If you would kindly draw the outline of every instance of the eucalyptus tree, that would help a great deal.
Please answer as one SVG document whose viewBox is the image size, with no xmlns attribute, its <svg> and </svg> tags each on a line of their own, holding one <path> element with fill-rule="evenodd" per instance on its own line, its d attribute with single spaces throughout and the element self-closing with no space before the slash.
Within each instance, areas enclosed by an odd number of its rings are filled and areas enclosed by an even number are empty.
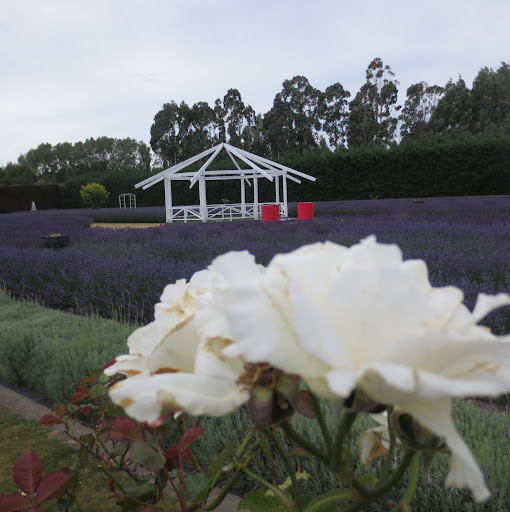
<svg viewBox="0 0 510 512">
<path fill-rule="evenodd" d="M 261 115 L 256 113 L 251 106 L 247 106 L 245 111 L 245 115 L 247 122 L 243 129 L 242 137 L 243 143 L 243 148 L 249 151 L 263 156 L 268 154 L 267 146 L 264 134 L 263 119 Z"/>
<path fill-rule="evenodd" d="M 229 143 L 238 147 L 243 146 L 242 135 L 247 122 L 246 117 L 246 107 L 242 99 L 240 92 L 236 89 L 229 89 L 223 99 L 224 118 L 225 128 Z"/>
<path fill-rule="evenodd" d="M 350 109 L 347 125 L 347 139 L 349 147 L 368 147 L 374 144 L 378 131 L 378 126 L 376 112 L 374 105 L 374 89 L 369 83 L 365 83 L 360 89 L 349 105 Z"/>
<path fill-rule="evenodd" d="M 215 133 L 215 117 L 214 110 L 209 106 L 207 102 L 199 102 L 190 107 L 183 101 L 180 106 L 180 127 L 181 131 L 180 144 L 180 161 L 189 158 L 207 149 L 216 142 Z"/>
<path fill-rule="evenodd" d="M 150 144 L 152 149 L 162 160 L 164 165 L 176 164 L 179 157 L 180 149 L 179 145 L 180 141 L 180 108 L 173 100 L 169 103 L 165 103 L 160 111 L 156 114 L 150 131 L 151 135 Z"/>
<path fill-rule="evenodd" d="M 506 63 L 502 62 L 501 66 L 496 72 L 486 67 L 481 69 L 474 81 L 471 92 L 471 96 L 473 112 L 473 118 L 472 133 L 480 133 L 489 129 L 499 128 L 503 126 L 510 127 L 510 66 Z"/>
<path fill-rule="evenodd" d="M 423 81 L 412 85 L 407 90 L 407 95 L 405 103 L 399 118 L 401 122 L 400 132 L 403 140 L 408 139 L 424 139 L 430 132 L 428 124 L 432 114 L 445 90 L 441 87 L 436 85 L 429 86 L 426 82 Z"/>
<path fill-rule="evenodd" d="M 459 80 L 455 83 L 450 79 L 446 85 L 444 91 L 444 95 L 438 103 L 431 116 L 429 126 L 433 134 L 447 134 L 470 133 L 473 125 L 473 105 L 470 91 L 467 87 L 463 79 L 459 76 Z"/>
<path fill-rule="evenodd" d="M 376 58 L 371 61 L 366 71 L 366 81 L 350 105 L 350 113 L 348 123 L 348 142 L 350 146 L 368 146 L 380 144 L 388 145 L 393 140 L 398 121 L 396 113 L 401 107 L 396 105 L 397 99 L 399 82 L 395 79 L 395 75 L 389 66 L 384 64 L 380 58 Z"/>
<path fill-rule="evenodd" d="M 296 76 L 289 80 L 284 80 L 281 91 L 276 96 L 272 108 L 264 118 L 264 128 L 272 154 L 278 156 L 283 153 L 290 152 L 304 153 L 317 147 L 317 134 L 321 131 L 320 110 L 321 92 L 310 85 L 309 81 L 303 76 Z"/>
<path fill-rule="evenodd" d="M 327 87 L 325 91 L 321 96 L 321 100 L 319 110 L 320 117 L 322 122 L 322 129 L 328 137 L 329 145 L 333 150 L 346 144 L 347 122 L 349 114 L 348 109 L 348 102 L 347 100 L 350 96 L 350 92 L 345 90 L 340 83 L 336 83 Z"/>
</svg>

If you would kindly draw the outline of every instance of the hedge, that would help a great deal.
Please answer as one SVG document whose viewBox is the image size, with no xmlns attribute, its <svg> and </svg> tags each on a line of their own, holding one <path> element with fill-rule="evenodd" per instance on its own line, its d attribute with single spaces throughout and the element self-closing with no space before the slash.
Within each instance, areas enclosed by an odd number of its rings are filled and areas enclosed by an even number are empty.
<svg viewBox="0 0 510 512">
<path fill-rule="evenodd" d="M 334 153 L 328 150 L 313 151 L 302 155 L 288 155 L 279 162 L 316 177 L 316 183 L 303 179 L 301 185 L 288 181 L 288 201 L 334 201 L 339 200 L 411 197 L 432 197 L 510 194 L 510 135 L 488 136 L 465 136 L 452 138 L 435 138 L 420 142 L 410 141 L 387 149 L 379 148 L 340 150 Z M 127 171 L 123 173 L 101 174 L 87 174 L 68 181 L 65 185 L 63 208 L 78 208 L 82 206 L 79 196 L 79 188 L 90 181 L 103 184 L 110 194 L 106 207 L 118 207 L 118 195 L 128 192 L 136 193 L 138 206 L 164 206 L 164 188 L 162 183 L 143 190 L 135 190 L 134 185 L 148 177 L 147 173 L 136 171 Z M 240 189 L 239 180 L 229 181 L 207 182 L 207 199 L 210 204 L 219 204 L 224 198 L 237 203 L 240 199 Z M 189 182 L 179 181 L 172 184 L 174 205 L 198 204 L 198 186 L 189 189 Z M 275 201 L 274 185 L 266 180 L 259 180 L 259 201 Z M 248 202 L 252 200 L 253 190 L 247 187 L 246 194 Z M 232 166 L 231 162 L 216 162 L 215 169 L 222 165 Z M 194 164 L 189 170 L 197 170 L 200 164 Z"/>
</svg>

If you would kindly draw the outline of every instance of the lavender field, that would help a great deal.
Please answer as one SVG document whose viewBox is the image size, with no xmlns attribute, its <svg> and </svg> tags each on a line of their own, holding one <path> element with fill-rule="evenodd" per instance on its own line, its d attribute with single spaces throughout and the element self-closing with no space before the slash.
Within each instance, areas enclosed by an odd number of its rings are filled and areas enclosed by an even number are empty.
<svg viewBox="0 0 510 512">
<path fill-rule="evenodd" d="M 94 311 L 105 317 L 121 318 L 134 323 L 146 323 L 152 320 L 154 307 L 165 285 L 179 278 L 189 278 L 194 272 L 207 266 L 215 256 L 231 250 L 249 250 L 259 262 L 266 265 L 275 253 L 290 251 L 307 243 L 329 240 L 349 246 L 374 233 L 382 243 L 396 243 L 402 248 L 405 258 L 423 258 L 429 266 L 431 283 L 435 286 L 452 284 L 464 290 L 466 305 L 471 308 L 479 292 L 494 293 L 510 290 L 510 196 L 427 198 L 422 203 L 407 199 L 315 203 L 315 218 L 307 221 L 290 220 L 283 222 L 244 221 L 219 223 L 176 224 L 144 229 L 123 229 L 89 228 L 93 221 L 148 222 L 164 218 L 164 208 L 81 210 L 56 210 L 0 214 L 0 282 L 13 296 L 36 299 L 51 307 L 85 314 Z M 40 237 L 51 233 L 70 234 L 72 242 L 68 247 L 56 250 L 42 248 Z M 486 319 L 497 333 L 510 332 L 510 315 L 501 309 Z M 290 206 L 290 215 L 296 217 L 297 205 Z"/>
</svg>

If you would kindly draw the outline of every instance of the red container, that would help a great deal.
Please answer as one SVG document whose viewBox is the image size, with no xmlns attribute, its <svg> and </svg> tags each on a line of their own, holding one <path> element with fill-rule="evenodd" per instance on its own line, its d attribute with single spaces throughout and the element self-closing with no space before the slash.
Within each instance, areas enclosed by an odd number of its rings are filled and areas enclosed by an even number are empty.
<svg viewBox="0 0 510 512">
<path fill-rule="evenodd" d="M 314 203 L 312 202 L 301 202 L 299 203 L 298 204 L 298 217 L 301 221 L 302 220 L 310 219 L 314 217 Z"/>
<path fill-rule="evenodd" d="M 273 205 L 262 205 L 262 218 L 264 222 L 271 221 L 279 221 L 280 219 L 280 206 L 277 204 Z"/>
</svg>

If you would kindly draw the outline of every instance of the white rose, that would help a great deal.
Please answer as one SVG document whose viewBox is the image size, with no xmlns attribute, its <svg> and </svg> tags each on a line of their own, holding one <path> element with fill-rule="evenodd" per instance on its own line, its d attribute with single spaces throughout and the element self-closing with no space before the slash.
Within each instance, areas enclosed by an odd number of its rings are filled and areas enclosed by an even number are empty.
<svg viewBox="0 0 510 512">
<path fill-rule="evenodd" d="M 244 362 L 240 357 L 228 358 L 223 355 L 223 350 L 232 343 L 225 317 L 212 300 L 210 291 L 213 283 L 221 290 L 221 276 L 212 269 L 196 273 L 187 284 L 184 279 L 166 287 L 161 297 L 161 302 L 155 306 L 155 321 L 135 331 L 128 339 L 129 354 L 117 357 L 116 363 L 105 370 L 106 375 L 123 374 L 129 377 L 110 388 L 111 399 L 123 407 L 129 415 L 140 421 L 155 422 L 160 416 L 164 407 L 184 410 L 193 415 L 221 416 L 227 414 L 247 401 L 249 397 L 247 386 L 238 382 L 244 371 Z M 252 256 L 247 253 L 232 253 L 230 257 L 223 258 L 223 262 L 234 268 L 241 269 L 245 267 L 253 268 L 258 272 Z M 198 309 L 201 301 L 209 306 Z"/>
<path fill-rule="evenodd" d="M 235 279 L 230 275 L 236 270 L 222 264 L 223 282 L 229 282 L 228 289 L 222 288 L 222 302 L 234 343 L 224 353 L 232 357 L 242 356 L 249 362 L 265 361 L 287 372 L 300 374 L 318 395 L 325 397 L 346 397 L 355 389 L 360 389 L 377 402 L 395 405 L 398 409 L 411 415 L 422 425 L 445 440 L 452 453 L 451 465 L 446 484 L 471 489 L 476 500 L 481 501 L 489 497 L 482 473 L 451 420 L 451 397 L 482 395 L 498 395 L 510 391 L 510 337 L 495 337 L 488 329 L 475 325 L 491 310 L 510 303 L 510 296 L 502 294 L 492 297 L 481 294 L 472 313 L 462 304 L 464 294 L 455 287 L 433 288 L 429 282 L 426 264 L 420 260 L 403 261 L 398 246 L 378 244 L 373 236 L 348 249 L 332 243 L 319 243 L 304 247 L 286 255 L 277 255 L 257 279 Z M 223 256 L 214 261 L 219 267 Z"/>
</svg>

